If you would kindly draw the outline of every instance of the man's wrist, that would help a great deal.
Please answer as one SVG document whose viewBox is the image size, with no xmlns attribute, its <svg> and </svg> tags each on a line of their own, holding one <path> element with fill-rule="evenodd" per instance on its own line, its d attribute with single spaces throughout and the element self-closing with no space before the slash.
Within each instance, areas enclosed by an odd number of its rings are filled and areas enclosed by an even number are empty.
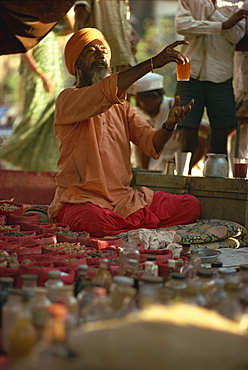
<svg viewBox="0 0 248 370">
<path fill-rule="evenodd" d="M 169 128 L 166 126 L 166 122 L 164 122 L 162 126 L 162 128 L 168 132 L 173 132 L 176 128 L 176 126 L 172 127 L 174 128 Z"/>
</svg>

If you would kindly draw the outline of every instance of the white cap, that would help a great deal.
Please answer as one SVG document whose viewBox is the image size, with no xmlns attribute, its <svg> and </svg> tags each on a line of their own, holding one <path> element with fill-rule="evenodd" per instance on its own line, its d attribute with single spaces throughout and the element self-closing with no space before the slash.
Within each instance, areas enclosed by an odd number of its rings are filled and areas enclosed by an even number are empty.
<svg viewBox="0 0 248 370">
<path fill-rule="evenodd" d="M 163 88 L 164 78 L 162 75 L 154 73 L 149 73 L 139 79 L 132 85 L 130 87 L 128 90 L 128 93 L 134 95 L 140 92 L 150 91 L 153 90 L 161 89 Z"/>
</svg>

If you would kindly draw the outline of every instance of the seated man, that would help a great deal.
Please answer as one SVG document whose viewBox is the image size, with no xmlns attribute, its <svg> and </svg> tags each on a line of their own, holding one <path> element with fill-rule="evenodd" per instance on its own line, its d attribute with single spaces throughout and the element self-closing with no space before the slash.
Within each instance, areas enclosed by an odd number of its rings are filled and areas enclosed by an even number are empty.
<svg viewBox="0 0 248 370">
<path fill-rule="evenodd" d="M 49 208 L 49 217 L 54 222 L 69 224 L 71 231 L 87 231 L 91 236 L 100 237 L 138 228 L 155 228 L 172 225 L 192 223 L 199 217 L 201 210 L 200 202 L 193 196 L 187 194 L 181 195 L 170 194 L 143 187 L 138 191 L 129 186 L 132 176 L 130 158 L 130 140 L 152 158 L 159 158 L 165 144 L 171 136 L 176 124 L 189 114 L 194 101 L 192 100 L 185 106 L 180 106 L 180 96 L 176 97 L 167 119 L 159 130 L 152 127 L 138 115 L 125 98 L 127 89 L 138 79 L 155 68 L 160 68 L 169 62 L 184 63 L 188 58 L 174 48 L 186 41 L 177 41 L 167 47 L 154 57 L 124 71 L 111 75 L 109 70 L 111 53 L 108 43 L 100 31 L 93 28 L 85 28 L 76 32 L 68 41 L 65 48 L 65 60 L 68 72 L 76 77 L 76 87 L 63 90 L 57 99 L 54 124 L 56 135 L 60 143 L 60 157 L 57 165 L 61 171 L 56 177 L 56 190 L 53 202 Z"/>
<path fill-rule="evenodd" d="M 129 88 L 128 92 L 135 97 L 137 112 L 149 122 L 151 126 L 158 129 L 168 117 L 170 109 L 174 103 L 174 98 L 166 96 L 164 89 L 164 78 L 162 75 L 155 73 L 148 73 L 137 81 Z M 174 160 L 175 156 L 175 152 L 181 152 L 181 131 L 178 127 L 173 133 L 165 145 L 162 153 L 159 159 L 150 158 L 136 146 L 132 145 L 132 165 L 135 167 L 141 167 L 145 169 L 164 171 L 166 167 L 166 163 L 170 160 Z M 198 146 L 194 154 L 194 158 L 191 162 L 192 167 L 196 166 L 200 160 L 204 160 L 208 150 L 207 141 L 210 128 L 209 123 L 202 119 L 198 131 Z M 202 175 L 202 172 L 196 167 L 194 169 L 195 174 Z"/>
</svg>

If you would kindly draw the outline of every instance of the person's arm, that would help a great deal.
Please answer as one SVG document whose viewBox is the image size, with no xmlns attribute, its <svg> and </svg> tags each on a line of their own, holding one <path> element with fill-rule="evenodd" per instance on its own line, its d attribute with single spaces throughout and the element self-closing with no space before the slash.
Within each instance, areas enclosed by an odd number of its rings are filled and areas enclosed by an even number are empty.
<svg viewBox="0 0 248 370">
<path fill-rule="evenodd" d="M 184 108 L 184 106 L 180 106 L 180 97 L 176 96 L 174 104 L 171 109 L 170 108 L 169 114 L 167 119 L 161 128 L 156 131 L 153 136 L 153 144 L 157 153 L 163 148 L 165 144 L 170 138 L 175 129 L 175 125 L 187 117 L 190 112 L 194 102 L 193 98 Z"/>
<path fill-rule="evenodd" d="M 25 53 L 21 55 L 21 57 L 24 62 L 30 70 L 30 71 L 38 76 L 42 79 L 44 90 L 49 93 L 53 93 L 55 91 L 55 87 L 52 80 L 50 79 L 46 73 L 42 70 L 33 56 L 33 52 L 31 48 L 30 50 Z"/>
<path fill-rule="evenodd" d="M 182 40 L 183 41 L 177 41 L 171 44 L 166 47 L 159 53 L 155 56 L 128 69 L 118 73 L 118 89 L 117 96 L 120 98 L 123 94 L 133 83 L 146 74 L 154 69 L 160 68 L 169 63 L 174 62 L 178 64 L 188 62 L 188 58 L 184 54 L 174 49 L 179 45 L 186 45 L 190 44 L 186 41 Z"/>
<path fill-rule="evenodd" d="M 86 8 L 84 4 L 76 4 L 75 9 L 75 17 L 74 30 L 75 32 L 79 30 L 80 29 L 84 28 L 87 22 L 89 17 L 89 13 Z"/>
</svg>

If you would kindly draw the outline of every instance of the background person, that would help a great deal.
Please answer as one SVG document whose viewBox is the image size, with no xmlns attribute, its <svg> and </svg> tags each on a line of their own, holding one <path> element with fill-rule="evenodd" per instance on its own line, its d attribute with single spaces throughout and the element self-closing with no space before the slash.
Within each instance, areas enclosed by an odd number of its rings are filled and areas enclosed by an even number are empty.
<svg viewBox="0 0 248 370">
<path fill-rule="evenodd" d="M 164 78 L 162 75 L 155 73 L 149 73 L 136 81 L 129 89 L 130 94 L 134 95 L 136 100 L 137 112 L 147 120 L 151 125 L 153 127 L 158 129 L 168 117 L 169 112 L 174 103 L 174 98 L 166 96 L 164 89 Z M 165 145 L 163 152 L 159 158 L 157 159 L 150 158 L 136 146 L 132 145 L 132 152 L 133 166 L 151 170 L 158 170 L 163 172 L 166 167 L 166 163 L 170 160 L 174 160 L 175 156 L 175 152 L 179 152 L 181 144 L 181 131 L 178 127 L 172 134 L 171 137 Z M 197 165 L 199 161 L 205 158 L 208 149 L 207 142 L 209 131 L 209 122 L 202 120 L 199 127 L 198 134 L 198 147 L 194 154 L 195 158 L 192 162 L 193 167 L 196 166 L 193 171 L 195 175 L 202 175 L 201 164 Z"/>
<path fill-rule="evenodd" d="M 90 0 L 75 1 L 75 31 L 76 31 L 85 27 L 94 27 L 100 30 L 105 36 L 110 46 L 112 52 L 111 65 L 113 73 L 117 72 L 135 65 L 137 62 L 135 55 L 137 51 L 136 48 L 139 38 L 138 34 L 132 26 L 130 20 L 130 8 L 128 0 L 122 1 L 110 0 L 106 1 Z"/>
<path fill-rule="evenodd" d="M 59 93 L 64 87 L 64 65 L 61 51 L 58 41 L 58 37 L 54 29 L 32 49 L 21 55 L 20 69 L 21 97 L 22 103 L 20 109 L 20 113 L 14 123 L 14 130 L 10 137 L 6 139 L 4 144 L 0 149 L 0 160 L 4 168 L 18 168 L 33 171 L 58 171 L 57 162 L 59 155 L 58 143 L 54 133 L 53 127 L 55 103 L 57 97 Z"/>
<path fill-rule="evenodd" d="M 154 57 L 116 74 L 110 75 L 111 50 L 104 36 L 99 30 L 92 28 L 85 28 L 76 32 L 69 40 L 65 48 L 65 60 L 68 72 L 76 77 L 76 87 L 63 90 L 56 101 L 55 128 L 56 135 L 60 143 L 60 157 L 58 164 L 61 171 L 56 177 L 56 190 L 53 202 L 49 208 L 49 219 L 68 224 L 73 231 L 82 230 L 86 231 L 92 236 L 114 235 L 122 230 L 135 229 L 141 227 L 152 228 L 175 224 L 194 222 L 199 216 L 201 209 L 200 203 L 195 197 L 188 194 L 178 195 L 161 192 L 153 192 L 150 188 L 143 187 L 139 190 L 134 190 L 130 185 L 132 177 L 130 158 L 130 141 L 137 145 L 150 157 L 157 158 L 162 152 L 164 145 L 169 139 L 177 123 L 188 115 L 193 104 L 193 99 L 184 107 L 180 107 L 180 97 L 176 97 L 175 102 L 166 121 L 160 129 L 156 130 L 137 114 L 126 99 L 126 91 L 136 80 L 155 68 L 160 68 L 170 62 L 184 63 L 188 59 L 174 48 L 186 41 L 178 41 L 168 46 Z"/>
<path fill-rule="evenodd" d="M 194 153 L 197 147 L 198 137 L 197 133 L 199 125 L 203 115 L 204 109 L 206 107 L 211 128 L 210 143 L 210 152 L 227 154 L 227 137 L 229 128 L 236 125 L 235 106 L 235 102 L 232 83 L 233 71 L 233 59 L 235 46 L 243 36 L 245 31 L 243 18 L 247 16 L 248 12 L 242 9 L 239 9 L 236 1 L 230 1 L 221 5 L 215 0 L 178 0 L 178 5 L 175 20 L 175 27 L 177 32 L 190 42 L 188 45 L 183 45 L 182 50 L 188 57 L 191 61 L 191 79 L 187 82 L 181 81 L 177 82 L 176 94 L 181 96 L 182 104 L 185 104 L 189 97 L 193 96 L 195 100 L 194 107 L 189 117 L 179 124 L 182 129 L 182 151 Z"/>
</svg>

